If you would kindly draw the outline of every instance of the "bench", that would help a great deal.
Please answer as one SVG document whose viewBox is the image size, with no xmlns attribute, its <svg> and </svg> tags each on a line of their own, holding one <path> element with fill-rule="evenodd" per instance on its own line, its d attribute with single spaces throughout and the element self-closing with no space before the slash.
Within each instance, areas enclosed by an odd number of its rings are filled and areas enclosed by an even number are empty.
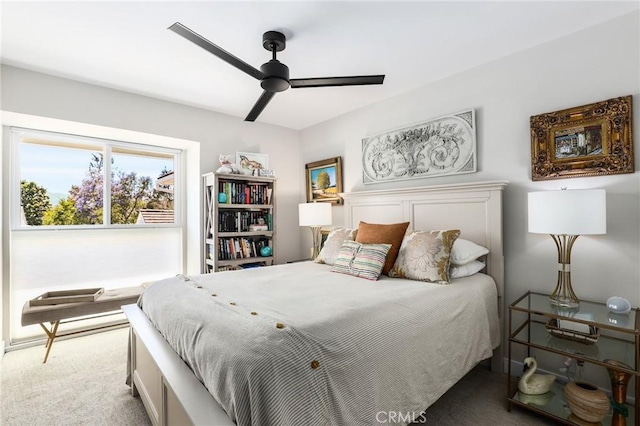
<svg viewBox="0 0 640 426">
<path fill-rule="evenodd" d="M 31 306 L 28 300 L 23 307 L 21 323 L 24 326 L 38 324 L 43 328 L 48 337 L 45 347 L 46 351 L 43 363 L 46 363 L 55 338 L 80 333 L 78 331 L 61 334 L 57 334 L 58 328 L 62 320 L 74 318 L 120 310 L 122 305 L 136 303 L 138 299 L 144 290 L 145 286 L 141 285 L 139 286 L 129 287 L 107 290 L 96 298 L 93 302 L 64 303 L 52 305 L 47 305 Z M 100 326 L 80 332 L 95 330 L 108 327 L 109 326 Z M 45 326 L 48 321 L 51 325 L 50 329 Z"/>
</svg>

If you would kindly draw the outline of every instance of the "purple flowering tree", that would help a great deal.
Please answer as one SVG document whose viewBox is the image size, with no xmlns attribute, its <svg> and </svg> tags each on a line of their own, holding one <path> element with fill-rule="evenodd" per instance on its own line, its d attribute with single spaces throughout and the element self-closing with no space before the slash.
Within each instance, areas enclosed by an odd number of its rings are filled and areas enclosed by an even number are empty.
<svg viewBox="0 0 640 426">
<path fill-rule="evenodd" d="M 145 176 L 139 176 L 134 172 L 127 173 L 113 168 L 111 174 L 111 224 L 129 224 L 136 223 L 139 210 L 146 208 L 150 201 L 154 199 L 154 191 L 151 177 Z M 104 177 L 104 160 L 102 154 L 93 154 L 86 177 L 80 186 L 73 186 L 69 192 L 69 199 L 73 201 L 75 209 L 75 218 L 76 224 L 102 224 L 104 203 L 103 195 Z"/>
<path fill-rule="evenodd" d="M 76 211 L 75 216 L 76 224 L 103 224 L 103 174 L 104 160 L 102 154 L 92 154 L 92 159 L 90 162 L 86 178 L 82 182 L 80 186 L 73 185 L 69 192 L 69 198 L 73 201 Z"/>
</svg>

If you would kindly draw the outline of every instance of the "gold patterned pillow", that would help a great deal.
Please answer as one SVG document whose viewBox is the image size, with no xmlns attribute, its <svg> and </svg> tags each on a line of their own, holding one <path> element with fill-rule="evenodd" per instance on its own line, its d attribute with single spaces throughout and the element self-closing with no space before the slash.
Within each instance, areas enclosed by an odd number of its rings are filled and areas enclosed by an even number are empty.
<svg viewBox="0 0 640 426">
<path fill-rule="evenodd" d="M 405 278 L 442 284 L 449 284 L 450 255 L 453 244 L 460 234 L 460 230 L 447 230 L 445 231 L 414 231 L 404 237 L 396 260 L 393 267 L 389 273 L 389 277 Z"/>
</svg>

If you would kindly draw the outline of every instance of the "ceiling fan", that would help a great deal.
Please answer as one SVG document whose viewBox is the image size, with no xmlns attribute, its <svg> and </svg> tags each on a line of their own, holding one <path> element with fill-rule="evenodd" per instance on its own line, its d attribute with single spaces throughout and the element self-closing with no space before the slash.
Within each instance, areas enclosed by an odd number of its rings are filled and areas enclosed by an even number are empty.
<svg viewBox="0 0 640 426">
<path fill-rule="evenodd" d="M 176 22 L 168 28 L 240 70 L 261 81 L 261 86 L 264 90 L 262 94 L 246 117 L 244 121 L 255 121 L 276 93 L 284 91 L 290 88 L 302 88 L 383 84 L 385 75 L 375 75 L 336 77 L 289 79 L 289 68 L 276 59 L 276 53 L 285 49 L 286 45 L 286 36 L 279 31 L 268 31 L 263 34 L 263 47 L 272 52 L 272 59 L 261 66 L 259 70 L 221 48 L 180 23 Z"/>
</svg>

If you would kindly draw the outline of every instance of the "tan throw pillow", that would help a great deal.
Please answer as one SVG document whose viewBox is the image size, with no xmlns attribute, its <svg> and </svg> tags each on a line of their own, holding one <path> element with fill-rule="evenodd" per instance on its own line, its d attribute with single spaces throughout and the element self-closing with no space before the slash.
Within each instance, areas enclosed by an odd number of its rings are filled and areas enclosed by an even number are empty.
<svg viewBox="0 0 640 426">
<path fill-rule="evenodd" d="M 334 265 L 344 241 L 347 240 L 353 240 L 355 235 L 355 229 L 335 228 L 330 231 L 319 254 L 314 261 L 317 263 L 322 263 L 330 265 Z"/>
<path fill-rule="evenodd" d="M 407 222 L 392 224 L 372 224 L 360 221 L 355 241 L 364 244 L 392 244 L 387 256 L 385 264 L 382 270 L 382 274 L 388 274 L 395 262 L 404 236 L 409 223 Z"/>
<path fill-rule="evenodd" d="M 395 263 L 389 274 L 390 277 L 405 278 L 443 284 L 448 284 L 450 279 L 449 273 L 450 263 L 450 255 L 453 244 L 460 234 L 460 230 L 449 230 L 445 231 L 414 231 L 404 238 Z"/>
</svg>

